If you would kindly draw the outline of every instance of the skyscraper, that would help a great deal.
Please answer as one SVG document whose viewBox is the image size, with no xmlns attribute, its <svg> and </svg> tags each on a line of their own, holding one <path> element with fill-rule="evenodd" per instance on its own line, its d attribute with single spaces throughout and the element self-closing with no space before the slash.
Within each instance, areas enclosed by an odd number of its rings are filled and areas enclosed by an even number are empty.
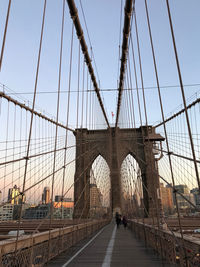
<svg viewBox="0 0 200 267">
<path fill-rule="evenodd" d="M 172 213 L 173 209 L 173 199 L 172 190 L 171 188 L 166 186 L 165 188 L 163 183 L 161 183 L 160 186 L 161 200 L 163 207 L 164 212 L 168 214 Z"/>
<path fill-rule="evenodd" d="M 179 207 L 181 212 L 183 213 L 191 211 L 192 206 L 188 203 L 191 202 L 195 205 L 195 201 L 194 194 L 190 193 L 190 191 L 187 185 L 181 184 L 179 185 L 175 185 L 174 187 L 180 194 L 177 193 L 176 196 Z M 175 195 L 173 195 L 173 199 L 174 205 L 176 204 L 175 199 Z M 183 195 L 184 197 L 184 198 L 182 197 Z M 189 202 L 187 201 L 188 199 L 189 201 Z"/>
<path fill-rule="evenodd" d="M 50 201 L 50 191 L 49 187 L 44 187 L 43 193 L 42 196 L 42 203 L 44 204 L 48 204 Z"/>
<path fill-rule="evenodd" d="M 100 188 L 97 188 L 96 184 L 90 184 L 90 208 L 98 208 L 102 207 L 102 197 L 103 197 L 99 189 Z"/>
<path fill-rule="evenodd" d="M 14 187 L 9 189 L 8 194 L 8 202 L 12 204 L 19 204 L 20 194 L 20 188 L 16 187 L 18 186 L 16 184 Z"/>
<path fill-rule="evenodd" d="M 199 207 L 200 205 L 200 201 L 199 188 L 194 188 L 189 192 L 192 194 L 193 194 L 195 202 L 195 205 Z"/>
</svg>

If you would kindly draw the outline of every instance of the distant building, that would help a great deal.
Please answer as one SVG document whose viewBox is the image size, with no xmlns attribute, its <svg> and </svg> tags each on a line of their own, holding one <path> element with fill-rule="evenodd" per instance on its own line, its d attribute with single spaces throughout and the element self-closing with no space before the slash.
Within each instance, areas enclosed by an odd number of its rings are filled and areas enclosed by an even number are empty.
<svg viewBox="0 0 200 267">
<path fill-rule="evenodd" d="M 42 204 L 48 204 L 50 201 L 50 191 L 49 187 L 44 187 L 43 193 L 42 196 Z"/>
<path fill-rule="evenodd" d="M 54 217 L 55 219 L 59 219 L 72 218 L 73 213 L 74 203 L 73 201 L 64 201 L 66 202 L 62 201 L 64 202 L 54 202 Z"/>
<path fill-rule="evenodd" d="M 6 221 L 13 220 L 13 217 L 14 205 L 9 203 L 7 204 L 3 205 L 5 206 L 0 207 L 0 221 Z"/>
<path fill-rule="evenodd" d="M 90 208 L 98 208 L 102 207 L 102 197 L 103 197 L 99 189 L 96 185 L 97 184 L 90 184 Z"/>
<path fill-rule="evenodd" d="M 175 188 L 179 193 L 176 194 L 178 204 L 181 212 L 184 213 L 190 212 L 193 208 L 187 200 L 188 200 L 194 204 L 195 206 L 195 199 L 193 194 L 192 194 L 187 186 L 188 185 L 176 185 Z M 175 195 L 173 195 L 173 201 L 174 205 L 176 204 L 175 201 Z M 181 196 L 182 193 L 183 196 Z M 181 194 L 179 194 L 180 192 Z"/>
<path fill-rule="evenodd" d="M 103 204 L 103 196 L 100 191 L 96 184 L 90 184 L 90 217 L 97 218 L 101 217 L 104 214 L 105 210 L 103 207 L 102 202 Z"/>
<path fill-rule="evenodd" d="M 41 219 L 48 218 L 50 217 L 50 213 L 51 205 L 50 203 L 46 204 L 41 204 L 37 206 L 26 209 L 23 216 L 24 219 Z M 68 218 L 72 218 L 74 203 L 73 201 L 69 202 L 54 202 L 53 205 L 53 218 L 55 219 Z"/>
<path fill-rule="evenodd" d="M 172 189 L 169 187 L 164 187 L 164 184 L 162 183 L 160 183 L 160 187 L 161 199 L 163 210 L 165 213 L 166 214 L 171 214 L 173 210 L 173 202 Z"/>
<path fill-rule="evenodd" d="M 31 207 L 25 210 L 23 217 L 25 219 L 40 219 L 49 218 L 50 208 L 50 204 L 42 204 L 40 205 L 39 205 L 35 207 Z"/>
<path fill-rule="evenodd" d="M 13 220 L 18 220 L 20 217 L 20 210 L 22 207 L 22 217 L 23 217 L 25 213 L 26 212 L 24 211 L 30 207 L 30 204 L 23 203 L 21 206 L 21 204 L 17 205 L 14 205 L 13 214 Z"/>
<path fill-rule="evenodd" d="M 190 192 L 190 191 L 187 185 L 181 184 L 179 185 L 175 185 L 175 189 L 179 191 L 178 192 L 182 193 L 183 194 L 189 194 Z"/>
<path fill-rule="evenodd" d="M 8 194 L 8 201 L 10 204 L 14 204 L 17 205 L 23 203 L 25 203 L 25 195 L 22 194 L 22 192 L 20 192 L 20 188 L 16 187 L 18 186 L 16 184 L 14 187 L 9 189 Z"/>
<path fill-rule="evenodd" d="M 60 195 L 56 195 L 55 198 L 55 202 L 59 202 L 62 201 L 62 196 Z"/>
<path fill-rule="evenodd" d="M 59 208 L 63 207 L 68 208 L 73 208 L 74 206 L 74 202 L 73 201 L 70 201 L 66 202 L 54 202 L 54 208 Z"/>
<path fill-rule="evenodd" d="M 61 202 L 62 200 L 62 196 L 60 195 L 56 195 L 55 198 L 55 202 Z M 63 202 L 71 202 L 72 200 L 72 198 L 63 198 Z"/>
<path fill-rule="evenodd" d="M 190 193 L 193 194 L 195 202 L 195 205 L 199 207 L 200 207 L 200 193 L 198 188 L 195 188 L 191 190 Z"/>
</svg>

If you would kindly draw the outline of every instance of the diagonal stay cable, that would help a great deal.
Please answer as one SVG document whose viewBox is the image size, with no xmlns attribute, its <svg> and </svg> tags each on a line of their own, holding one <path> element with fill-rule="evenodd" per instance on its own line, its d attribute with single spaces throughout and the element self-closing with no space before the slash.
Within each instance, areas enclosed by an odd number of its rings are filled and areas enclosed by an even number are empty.
<svg viewBox="0 0 200 267">
<path fill-rule="evenodd" d="M 33 109 L 30 107 L 20 102 L 9 96 L 5 93 L 1 91 L 0 92 L 0 97 L 7 99 L 8 102 L 11 102 L 16 105 L 26 110 L 27 111 L 31 112 L 31 115 L 33 112 L 33 114 L 50 122 L 56 125 L 58 125 L 58 126 L 68 130 L 72 132 L 74 132 L 74 130 L 70 128 L 69 128 L 62 124 L 58 122 L 57 122 L 49 117 L 48 117 L 41 113 L 35 110 L 35 103 L 34 105 L 34 109 Z M 33 93 L 34 95 L 34 92 Z"/>
</svg>

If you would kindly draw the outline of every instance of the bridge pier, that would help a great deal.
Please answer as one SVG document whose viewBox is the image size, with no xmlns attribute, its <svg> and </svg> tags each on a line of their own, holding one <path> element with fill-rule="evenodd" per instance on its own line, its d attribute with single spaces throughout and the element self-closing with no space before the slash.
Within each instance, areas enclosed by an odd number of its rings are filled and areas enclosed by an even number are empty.
<svg viewBox="0 0 200 267">
<path fill-rule="evenodd" d="M 82 130 L 77 131 L 76 136 L 76 167 L 74 181 L 74 218 L 89 218 L 90 202 L 90 168 L 91 166 L 89 162 L 89 156 L 90 145 L 87 141 L 87 135 L 86 131 Z"/>
<path fill-rule="evenodd" d="M 117 211 L 122 212 L 122 193 L 120 174 L 121 164 L 128 154 L 132 155 L 138 163 L 141 170 L 143 185 L 143 193 L 144 213 L 145 217 L 155 217 L 161 214 L 161 201 L 159 197 L 159 179 L 155 156 L 153 152 L 153 143 L 156 141 L 164 141 L 163 137 L 155 133 L 155 129 L 150 126 L 133 129 L 129 129 L 111 128 L 103 130 L 98 130 L 76 129 L 75 135 L 76 137 L 76 166 L 74 182 L 74 218 L 88 218 L 90 209 L 90 170 L 95 159 L 100 155 L 105 159 L 110 169 L 111 189 L 111 207 L 113 212 Z"/>
<path fill-rule="evenodd" d="M 122 209 L 122 192 L 120 174 L 120 169 L 118 155 L 118 146 L 119 142 L 118 138 L 118 134 L 113 127 L 111 130 L 111 153 L 110 157 L 111 157 L 110 167 L 111 189 L 111 197 L 112 195 L 111 204 L 111 208 L 113 212 L 113 213 L 117 212 L 121 213 Z"/>
<path fill-rule="evenodd" d="M 161 206 L 160 193 L 159 177 L 158 172 L 156 165 L 156 162 L 155 157 L 153 153 L 153 144 L 151 140 L 146 139 L 144 150 L 145 160 L 147 164 L 146 163 L 145 171 L 142 175 L 142 179 L 144 184 L 143 188 L 144 204 L 145 209 L 144 211 L 145 217 L 151 217 L 149 218 L 160 216 L 162 208 Z"/>
</svg>

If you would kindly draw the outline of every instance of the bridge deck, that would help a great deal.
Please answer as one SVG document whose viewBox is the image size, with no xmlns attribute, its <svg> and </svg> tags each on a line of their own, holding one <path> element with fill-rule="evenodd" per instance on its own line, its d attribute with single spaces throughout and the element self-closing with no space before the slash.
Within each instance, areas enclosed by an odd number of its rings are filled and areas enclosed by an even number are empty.
<svg viewBox="0 0 200 267">
<path fill-rule="evenodd" d="M 63 253 L 52 261 L 48 263 L 48 267 L 64 266 L 74 267 L 72 266 L 81 267 L 89 267 L 95 266 L 109 267 L 107 266 L 116 267 L 132 266 L 157 267 L 172 267 L 169 263 L 164 262 L 155 255 L 151 249 L 146 249 L 141 242 L 135 239 L 131 231 L 127 229 L 125 229 L 121 225 L 118 230 L 114 224 L 114 222 L 107 226 L 99 233 L 89 240 L 82 242 L 74 249 L 70 251 Z"/>
</svg>

